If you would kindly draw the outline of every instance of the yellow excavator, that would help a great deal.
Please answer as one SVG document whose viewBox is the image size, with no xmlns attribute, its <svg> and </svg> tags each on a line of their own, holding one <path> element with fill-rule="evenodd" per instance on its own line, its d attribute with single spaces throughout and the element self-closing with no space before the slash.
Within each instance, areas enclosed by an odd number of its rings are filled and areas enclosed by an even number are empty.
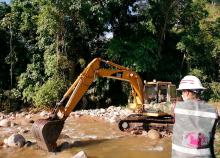
<svg viewBox="0 0 220 158">
<path fill-rule="evenodd" d="M 177 98 L 176 93 L 176 86 L 170 82 L 160 81 L 156 81 L 155 78 L 152 82 L 148 82 L 144 81 L 144 90 L 143 88 L 144 103 L 142 106 L 142 110 L 140 113 L 136 113 L 132 114 L 125 118 L 120 120 L 118 124 L 119 129 L 122 131 L 130 131 L 135 129 L 144 130 L 155 129 L 159 131 L 163 131 L 170 132 L 172 131 L 172 125 L 174 122 L 173 113 L 173 109 Z M 128 102 L 128 108 L 129 108 L 135 111 L 137 107 L 135 102 L 131 99 L 132 100 Z M 142 124 L 140 125 L 134 125 L 137 123 Z"/>
<path fill-rule="evenodd" d="M 137 73 L 127 68 L 114 63 L 110 61 L 106 61 L 96 57 L 93 61 L 88 64 L 88 65 L 71 86 L 64 95 L 60 102 L 56 105 L 59 105 L 54 109 L 53 116 L 47 119 L 40 119 L 35 121 L 32 127 L 33 134 L 36 139 L 38 145 L 42 148 L 49 151 L 55 151 L 57 146 L 56 142 L 63 128 L 66 119 L 88 89 L 96 77 L 104 77 L 121 80 L 130 82 L 131 86 L 134 91 L 133 95 L 137 108 L 139 114 L 143 109 L 144 98 L 143 97 L 143 84 L 141 79 Z M 68 101 L 65 107 L 62 106 L 67 99 Z"/>
<path fill-rule="evenodd" d="M 163 118 L 157 116 L 152 118 L 152 117 L 148 115 L 144 107 L 146 101 L 150 101 L 150 96 L 148 93 L 152 91 L 145 90 L 150 84 L 143 83 L 139 75 L 135 72 L 123 66 L 113 63 L 114 62 L 104 60 L 100 58 L 94 58 L 88 65 L 71 86 L 64 95 L 63 97 L 54 109 L 52 115 L 47 119 L 40 119 L 35 121 L 32 127 L 32 131 L 38 145 L 43 149 L 49 151 L 55 151 L 57 147 L 56 142 L 64 126 L 65 121 L 82 97 L 86 92 L 97 76 L 98 77 L 103 77 L 115 79 L 129 82 L 131 84 L 132 92 L 132 96 L 134 104 L 135 114 L 132 115 L 124 119 L 119 122 L 119 126 L 120 130 L 124 131 L 129 128 L 129 124 L 137 122 L 146 123 L 153 122 L 172 123 L 172 117 L 165 118 L 165 115 L 162 116 Z M 161 92 L 158 86 L 160 84 L 156 84 L 157 86 L 157 97 L 160 91 Z M 171 98 L 167 94 L 165 97 Z M 155 82 L 151 84 L 156 85 Z M 164 85 L 171 85 L 169 83 Z"/>
</svg>

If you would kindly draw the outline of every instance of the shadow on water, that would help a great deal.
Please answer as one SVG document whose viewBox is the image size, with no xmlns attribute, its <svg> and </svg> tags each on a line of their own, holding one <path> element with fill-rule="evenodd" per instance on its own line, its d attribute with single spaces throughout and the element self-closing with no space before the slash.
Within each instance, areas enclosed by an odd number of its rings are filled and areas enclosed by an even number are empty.
<svg viewBox="0 0 220 158">
<path fill-rule="evenodd" d="M 97 145 L 104 142 L 109 141 L 109 139 L 96 139 L 98 140 L 92 139 L 94 140 L 88 140 L 74 141 L 73 143 L 65 142 L 64 142 L 57 147 L 57 152 L 60 152 L 65 150 L 68 149 L 76 147 L 81 147 L 79 148 L 86 147 L 96 145 Z"/>
</svg>

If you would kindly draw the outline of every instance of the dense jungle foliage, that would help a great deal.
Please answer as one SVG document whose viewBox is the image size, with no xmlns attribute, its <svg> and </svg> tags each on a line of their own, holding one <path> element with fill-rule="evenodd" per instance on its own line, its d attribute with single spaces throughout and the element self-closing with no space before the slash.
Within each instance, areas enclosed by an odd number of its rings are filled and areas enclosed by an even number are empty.
<svg viewBox="0 0 220 158">
<path fill-rule="evenodd" d="M 203 95 L 204 99 L 212 101 L 220 101 L 220 8 L 219 3 L 213 1 L 199 0 L 124 0 L 33 0 L 12 0 L 10 5 L 0 1 L 0 98 L 0 110 L 16 110 L 26 106 L 45 107 L 54 106 L 56 102 L 60 100 L 67 89 L 93 58 L 100 57 L 130 68 L 137 72 L 143 80 L 149 81 L 153 79 L 167 81 L 171 81 L 177 85 L 182 77 L 188 74 L 193 74 L 200 78 L 207 90 Z M 122 105 L 126 104 L 129 93 L 129 84 L 119 81 L 103 78 L 99 78 L 90 88 L 83 98 L 80 104 L 88 104 L 87 108 L 103 107 L 111 105 Z"/>
</svg>

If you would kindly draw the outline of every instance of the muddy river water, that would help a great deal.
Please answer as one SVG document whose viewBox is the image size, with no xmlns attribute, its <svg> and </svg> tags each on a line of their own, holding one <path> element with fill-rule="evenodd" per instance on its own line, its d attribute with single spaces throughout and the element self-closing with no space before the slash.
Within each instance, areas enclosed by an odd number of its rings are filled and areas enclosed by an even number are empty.
<svg viewBox="0 0 220 158">
<path fill-rule="evenodd" d="M 84 151 L 89 158 L 169 158 L 171 154 L 171 137 L 168 137 L 157 140 L 152 140 L 146 136 L 140 135 L 134 135 L 122 132 L 118 129 L 117 124 L 107 122 L 99 119 L 95 119 L 91 117 L 82 116 L 78 118 L 74 117 L 69 117 L 66 121 L 64 128 L 58 141 L 58 146 L 60 144 L 61 152 L 54 153 L 50 153 L 42 150 L 37 146 L 30 130 L 32 123 L 22 125 L 18 127 L 0 127 L 0 141 L 2 142 L 4 138 L 22 129 L 25 131 L 22 135 L 24 136 L 26 140 L 32 142 L 32 145 L 28 147 L 18 148 L 11 148 L 0 147 L 0 158 L 70 158 L 80 151 Z"/>
</svg>

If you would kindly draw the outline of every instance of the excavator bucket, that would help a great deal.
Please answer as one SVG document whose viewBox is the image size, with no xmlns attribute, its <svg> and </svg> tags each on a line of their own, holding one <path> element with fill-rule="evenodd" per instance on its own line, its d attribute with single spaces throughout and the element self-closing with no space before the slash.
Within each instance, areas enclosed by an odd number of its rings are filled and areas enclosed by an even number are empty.
<svg viewBox="0 0 220 158">
<path fill-rule="evenodd" d="M 50 118 L 48 119 L 40 119 L 34 122 L 33 126 L 32 127 L 32 131 L 35 138 L 39 147 L 50 152 L 52 152 L 56 151 L 57 144 L 56 143 L 57 140 L 62 130 L 64 125 L 64 121 L 63 120 L 55 119 L 55 120 Z"/>
</svg>

